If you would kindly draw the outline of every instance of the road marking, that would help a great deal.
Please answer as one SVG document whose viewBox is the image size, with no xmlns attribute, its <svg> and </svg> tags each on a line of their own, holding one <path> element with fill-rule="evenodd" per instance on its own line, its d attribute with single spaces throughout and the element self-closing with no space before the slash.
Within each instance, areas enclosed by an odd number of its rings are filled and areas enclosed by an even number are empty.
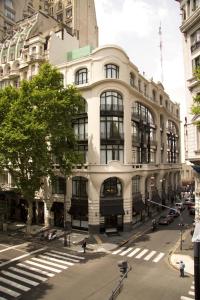
<svg viewBox="0 0 200 300">
<path fill-rule="evenodd" d="M 143 259 L 147 261 L 151 259 L 156 253 L 156 251 L 151 251 L 150 254 L 149 254 Z"/>
<path fill-rule="evenodd" d="M 29 284 L 30 285 L 37 286 L 39 283 L 25 278 L 14 274 L 7 271 L 2 271 L 1 273 L 7 276 L 18 280 Z"/>
<path fill-rule="evenodd" d="M 193 298 L 189 297 L 181 296 L 181 300 L 195 300 Z"/>
<path fill-rule="evenodd" d="M 161 252 L 161 253 L 157 255 L 155 259 L 152 261 L 156 263 L 159 262 L 162 258 L 162 256 L 163 258 L 165 254 Z"/>
<path fill-rule="evenodd" d="M 15 298 L 19 297 L 21 294 L 19 293 L 4 287 L 0 286 L 0 292 L 2 292 L 11 296 Z"/>
<path fill-rule="evenodd" d="M 40 255 L 37 257 L 41 258 L 45 258 L 44 259 L 59 263 L 60 263 L 72 266 L 74 265 L 74 263 L 60 260 L 61 259 L 57 259 L 46 255 Z"/>
<path fill-rule="evenodd" d="M 79 260 L 73 259 L 69 257 L 66 257 L 59 255 L 49 252 L 45 252 L 45 256 L 46 254 L 53 257 L 60 258 L 63 260 L 69 260 L 73 262 L 77 263 L 81 262 Z"/>
<path fill-rule="evenodd" d="M 40 267 L 47 270 L 57 273 L 60 273 L 62 271 L 48 266 L 41 265 L 41 264 L 30 261 L 25 261 L 25 263 L 30 264 L 35 266 Z"/>
<path fill-rule="evenodd" d="M 27 243 L 22 243 L 24 244 L 20 244 L 13 246 L 11 246 L 5 249 L 0 250 L 0 253 L 3 252 L 13 249 L 20 246 L 27 245 L 29 244 Z"/>
<path fill-rule="evenodd" d="M 30 289 L 30 288 L 17 283 L 2 277 L 0 277 L 0 281 L 14 287 L 18 289 L 20 289 L 24 291 L 29 291 Z"/>
<path fill-rule="evenodd" d="M 132 257 L 138 252 L 142 249 L 140 248 L 135 248 L 137 249 L 133 249 L 135 250 L 133 251 L 129 254 L 128 253 L 128 257 Z"/>
<path fill-rule="evenodd" d="M 144 249 L 143 251 L 138 254 L 138 255 L 134 258 L 139 259 L 146 254 L 149 250 L 148 249 Z"/>
<path fill-rule="evenodd" d="M 51 252 L 65 256 L 69 256 L 70 257 L 84 260 L 86 258 L 84 257 L 73 255 L 66 253 L 60 252 L 55 250 L 51 250 Z"/>
<path fill-rule="evenodd" d="M 14 258 L 8 261 L 4 262 L 0 264 L 0 267 L 4 266 L 14 261 L 16 261 L 20 259 L 31 255 L 46 249 L 46 247 L 42 248 L 36 250 L 20 256 Z"/>
<path fill-rule="evenodd" d="M 119 254 L 122 256 L 126 254 L 132 250 L 134 248 L 131 247 L 127 249 L 121 253 Z"/>
<path fill-rule="evenodd" d="M 28 266 L 21 263 L 18 263 L 20 264 L 16 264 L 21 267 L 22 267 L 31 271 L 37 272 L 43 275 L 45 275 L 49 277 L 53 277 L 56 276 L 52 273 L 47 272 L 43 270 L 38 269 L 33 267 Z M 28 262 L 27 260 L 26 262 Z"/>
<path fill-rule="evenodd" d="M 124 247 L 119 248 L 121 249 L 116 250 L 113 252 L 111 253 L 114 255 L 118 254 L 119 253 L 126 248 Z"/>
<path fill-rule="evenodd" d="M 51 262 L 47 261 L 43 259 L 35 258 L 36 257 L 32 258 L 32 260 L 42 263 L 56 267 L 63 269 L 67 269 L 69 267 L 65 266 Z"/>
<path fill-rule="evenodd" d="M 8 269 L 18 273 L 29 276 L 30 277 L 34 278 L 41 281 L 46 281 L 47 279 L 47 278 L 31 273 L 20 269 L 13 267 L 11 267 Z"/>
<path fill-rule="evenodd" d="M 188 294 L 192 296 L 196 295 L 195 294 L 193 291 L 189 291 Z"/>
</svg>

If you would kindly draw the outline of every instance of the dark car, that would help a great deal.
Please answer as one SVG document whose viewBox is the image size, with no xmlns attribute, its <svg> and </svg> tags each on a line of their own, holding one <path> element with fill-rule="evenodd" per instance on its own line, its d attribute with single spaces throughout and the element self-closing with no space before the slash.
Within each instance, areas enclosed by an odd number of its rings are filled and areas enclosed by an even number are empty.
<svg viewBox="0 0 200 300">
<path fill-rule="evenodd" d="M 180 210 L 179 209 L 173 210 L 175 209 L 171 209 L 168 214 L 170 216 L 176 217 L 180 216 Z"/>
<path fill-rule="evenodd" d="M 189 211 L 190 216 L 191 215 L 195 215 L 195 207 L 191 207 Z"/>
<path fill-rule="evenodd" d="M 161 216 L 158 221 L 158 224 L 162 225 L 166 225 L 170 224 L 173 220 L 173 216 L 168 215 L 166 216 Z"/>
</svg>

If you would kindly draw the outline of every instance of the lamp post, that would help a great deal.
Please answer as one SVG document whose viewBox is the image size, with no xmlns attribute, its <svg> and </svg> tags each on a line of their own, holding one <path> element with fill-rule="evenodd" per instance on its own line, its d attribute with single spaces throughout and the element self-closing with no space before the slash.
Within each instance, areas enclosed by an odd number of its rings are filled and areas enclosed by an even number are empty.
<svg viewBox="0 0 200 300">
<path fill-rule="evenodd" d="M 66 190 L 66 183 L 65 185 L 64 196 L 64 216 L 63 220 L 64 224 L 63 223 L 64 227 L 64 247 L 68 246 L 67 245 L 67 224 L 66 215 L 67 209 L 66 205 L 67 207 L 67 203 L 66 194 L 67 194 L 66 192 L 67 188 Z M 68 181 L 65 180 L 65 183 Z M 67 178 L 65 177 L 66 180 Z"/>
</svg>

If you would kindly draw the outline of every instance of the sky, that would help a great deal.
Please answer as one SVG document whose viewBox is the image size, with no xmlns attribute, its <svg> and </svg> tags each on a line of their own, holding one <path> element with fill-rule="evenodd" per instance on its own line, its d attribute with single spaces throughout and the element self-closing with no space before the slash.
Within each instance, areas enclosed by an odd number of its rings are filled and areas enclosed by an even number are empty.
<svg viewBox="0 0 200 300">
<path fill-rule="evenodd" d="M 163 83 L 166 91 L 169 95 L 172 101 L 180 103 L 181 111 L 181 118 L 183 121 L 186 112 L 185 99 L 185 92 L 183 54 L 182 34 L 179 29 L 181 22 L 181 17 L 179 3 L 174 0 L 95 0 L 97 20 L 99 31 L 99 45 L 111 44 L 115 44 L 123 48 L 131 60 L 138 68 L 141 74 L 145 71 L 145 76 L 149 79 L 153 78 L 154 82 L 161 81 L 160 42 L 160 38 L 158 33 L 160 24 L 162 29 L 162 45 L 163 49 L 162 53 L 163 59 Z"/>
</svg>

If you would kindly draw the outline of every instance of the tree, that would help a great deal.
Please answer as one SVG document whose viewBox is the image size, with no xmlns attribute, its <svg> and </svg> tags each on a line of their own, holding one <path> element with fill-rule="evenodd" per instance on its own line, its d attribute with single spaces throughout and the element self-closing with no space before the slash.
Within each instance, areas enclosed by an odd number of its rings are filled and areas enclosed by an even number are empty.
<svg viewBox="0 0 200 300">
<path fill-rule="evenodd" d="M 54 177 L 53 168 L 56 159 L 64 175 L 70 174 L 74 164 L 80 161 L 80 157 L 75 150 L 76 142 L 72 125 L 72 118 L 78 111 L 82 109 L 83 103 L 82 98 L 77 89 L 73 86 L 63 87 L 62 74 L 49 64 L 42 65 L 38 74 L 31 81 L 22 81 L 18 89 L 10 86 L 0 91 L 0 169 L 7 169 L 12 176 L 19 190 L 28 203 L 28 210 L 27 225 L 30 225 L 32 221 L 32 203 L 35 196 L 35 192 L 39 190 L 41 186 L 41 179 L 46 176 Z"/>
<path fill-rule="evenodd" d="M 191 110 L 193 115 L 197 117 L 200 116 L 200 93 L 199 93 L 194 97 L 193 98 L 193 104 Z M 200 67 L 199 67 L 195 70 L 194 74 L 198 82 L 200 82 Z M 200 126 L 200 120 L 198 120 L 194 122 L 198 126 Z"/>
</svg>

